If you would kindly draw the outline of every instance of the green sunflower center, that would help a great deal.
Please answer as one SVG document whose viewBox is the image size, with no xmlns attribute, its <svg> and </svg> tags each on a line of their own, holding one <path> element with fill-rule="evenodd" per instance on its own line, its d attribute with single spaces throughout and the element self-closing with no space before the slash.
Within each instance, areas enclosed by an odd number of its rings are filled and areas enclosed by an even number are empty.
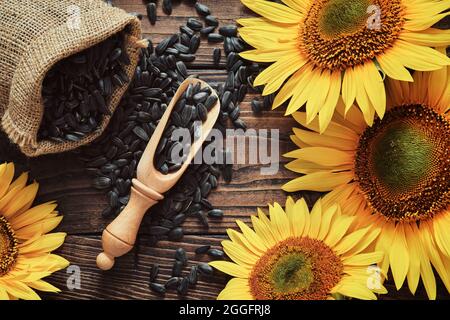
<svg viewBox="0 0 450 320">
<path fill-rule="evenodd" d="M 311 261 L 303 253 L 293 253 L 282 257 L 275 264 L 271 276 L 273 283 L 274 290 L 280 293 L 293 293 L 305 290 L 310 286 L 314 279 L 313 277 Z"/>
<path fill-rule="evenodd" d="M 366 22 L 369 16 L 367 12 L 371 2 L 367 0 L 331 0 L 323 7 L 322 15 L 319 19 L 319 26 L 324 34 L 331 37 L 347 33 L 351 33 L 361 28 Z"/>
<path fill-rule="evenodd" d="M 18 242 L 12 229 L 8 221 L 2 216 L 0 216 L 0 276 L 1 276 L 9 272 L 14 265 L 18 255 Z"/>
<path fill-rule="evenodd" d="M 361 136 L 355 162 L 355 171 L 356 179 L 374 210 L 387 218 L 397 221 L 416 221 L 429 218 L 450 205 L 450 142 L 448 138 L 450 134 L 450 121 L 429 108 L 419 105 L 397 107 L 391 109 L 382 120 L 377 119 L 372 127 L 368 128 Z"/>
<path fill-rule="evenodd" d="M 253 269 L 249 280 L 249 284 L 252 295 L 255 299 L 262 300 L 322 300 L 327 298 L 330 294 L 331 289 L 339 282 L 342 276 L 343 265 L 341 261 L 331 248 L 319 240 L 308 238 L 289 238 L 280 242 L 269 250 L 258 260 Z"/>
<path fill-rule="evenodd" d="M 382 133 L 373 146 L 373 163 L 376 174 L 382 183 L 390 189 L 394 191 L 404 192 L 412 189 L 421 181 L 425 178 L 432 168 L 433 163 L 432 159 L 433 151 L 433 141 L 413 126 L 400 121 L 399 123 L 394 123 Z"/>
</svg>

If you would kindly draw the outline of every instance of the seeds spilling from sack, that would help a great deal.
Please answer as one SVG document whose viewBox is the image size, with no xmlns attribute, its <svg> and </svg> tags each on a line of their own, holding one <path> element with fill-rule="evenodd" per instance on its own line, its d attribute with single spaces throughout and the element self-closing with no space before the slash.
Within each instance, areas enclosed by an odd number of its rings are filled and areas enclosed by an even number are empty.
<svg viewBox="0 0 450 320">
<path fill-rule="evenodd" d="M 191 145 L 196 141 L 202 122 L 206 121 L 209 112 L 219 99 L 214 95 L 209 87 L 201 88 L 200 83 L 196 85 L 189 84 L 185 91 L 175 105 L 156 150 L 154 162 L 155 168 L 164 174 L 177 171 L 181 167 L 184 162 L 185 157 L 189 154 Z"/>
<path fill-rule="evenodd" d="M 130 61 L 126 51 L 125 44 L 127 31 L 125 30 L 114 35 L 102 42 L 81 52 L 62 60 L 53 66 L 46 76 L 43 83 L 42 92 L 44 107 L 44 114 L 38 135 L 39 139 L 49 139 L 57 142 L 72 141 L 78 141 L 86 135 L 98 129 L 104 115 L 110 115 L 109 105 L 111 96 L 116 88 L 121 86 L 130 81 L 123 67 L 129 65 Z"/>
</svg>

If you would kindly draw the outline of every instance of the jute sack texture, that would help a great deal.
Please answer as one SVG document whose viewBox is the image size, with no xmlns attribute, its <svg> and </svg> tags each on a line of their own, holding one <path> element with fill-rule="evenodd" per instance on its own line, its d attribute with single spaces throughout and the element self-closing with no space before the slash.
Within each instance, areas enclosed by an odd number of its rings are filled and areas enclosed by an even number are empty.
<svg viewBox="0 0 450 320">
<path fill-rule="evenodd" d="M 38 141 L 38 133 L 44 110 L 41 91 L 44 78 L 48 71 L 59 61 L 105 40 L 126 27 L 130 31 L 125 44 L 132 64 L 124 67 L 127 74 L 131 79 L 137 64 L 139 52 L 141 32 L 139 20 L 120 9 L 111 7 L 99 0 L 0 0 L 0 115 L 2 127 L 12 142 L 18 144 L 23 153 L 31 157 L 52 153 L 58 153 L 74 149 L 92 141 L 100 135 L 108 124 L 111 116 L 105 116 L 100 125 L 99 129 L 77 142 L 56 142 L 45 140 Z M 116 88 L 108 104 L 108 108 L 112 114 L 129 84 L 122 87 Z"/>
</svg>

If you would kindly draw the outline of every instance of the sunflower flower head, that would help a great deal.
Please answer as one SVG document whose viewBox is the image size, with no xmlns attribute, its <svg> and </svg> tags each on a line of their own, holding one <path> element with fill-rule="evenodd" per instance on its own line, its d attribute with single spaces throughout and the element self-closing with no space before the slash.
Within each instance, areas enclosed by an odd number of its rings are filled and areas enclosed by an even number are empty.
<svg viewBox="0 0 450 320">
<path fill-rule="evenodd" d="M 414 294 L 421 278 L 430 299 L 436 298 L 436 283 L 432 265 L 450 292 L 450 182 L 450 119 L 449 115 L 450 101 L 450 67 L 431 72 L 415 72 L 413 82 L 403 82 L 391 79 L 387 81 L 387 112 L 383 119 L 377 117 L 371 127 L 366 124 L 360 111 L 354 107 L 345 112 L 345 107 L 341 102 L 328 128 L 321 135 L 317 121 L 307 124 L 305 113 L 297 112 L 294 117 L 305 129 L 296 128 L 292 139 L 300 149 L 290 152 L 286 156 L 294 159 L 286 168 L 303 175 L 282 186 L 285 191 L 313 190 L 325 192 L 332 191 L 323 198 L 326 203 L 338 203 L 344 207 L 360 207 L 355 216 L 359 225 L 380 228 L 381 232 L 375 243 L 376 249 L 384 252 L 384 257 L 380 265 L 384 274 L 391 269 L 397 289 L 407 280 L 410 291 Z"/>
<path fill-rule="evenodd" d="M 324 206 L 320 199 L 310 213 L 304 198 L 296 202 L 288 197 L 285 210 L 277 203 L 270 207 L 269 217 L 259 209 L 258 217 L 252 215 L 253 230 L 241 221 L 237 221 L 241 233 L 229 228 L 228 233 L 230 239 L 222 242 L 224 250 L 233 262 L 223 261 L 216 261 L 209 263 L 214 267 L 234 277 L 220 294 L 217 299 L 292 300 L 323 300 L 342 295 L 362 299 L 377 299 L 374 293 L 385 293 L 386 291 L 382 284 L 371 278 L 370 267 L 382 259 L 382 252 L 372 252 L 364 253 L 378 235 L 379 230 L 366 228 L 358 229 L 353 224 L 354 217 L 342 214 L 339 205 Z"/>
<path fill-rule="evenodd" d="M 290 100 L 285 114 L 291 114 L 306 104 L 306 123 L 311 123 L 318 114 L 320 133 L 327 129 L 341 97 L 347 112 L 356 101 L 367 124 L 371 125 L 376 115 L 382 119 L 386 110 L 386 96 L 384 76 L 403 81 L 414 81 L 409 70 L 428 71 L 438 70 L 450 64 L 450 59 L 444 54 L 434 49 L 434 47 L 450 45 L 450 31 L 431 28 L 435 23 L 449 15 L 450 2 L 444 1 L 426 0 L 422 1 L 404 0 L 283 0 L 283 4 L 262 0 L 241 0 L 244 5 L 262 16 L 258 18 L 245 18 L 238 21 L 242 26 L 239 31 L 242 38 L 255 49 L 240 53 L 246 59 L 258 62 L 271 63 L 254 81 L 255 86 L 264 85 L 263 96 L 277 92 L 274 100 L 273 109 Z"/>
<path fill-rule="evenodd" d="M 67 260 L 50 252 L 63 245 L 66 233 L 47 233 L 52 230 L 61 222 L 62 218 L 56 210 L 56 204 L 51 202 L 32 207 L 39 185 L 35 182 L 27 186 L 28 174 L 24 173 L 13 182 L 15 169 L 13 163 L 0 164 L 0 300 L 18 299 L 40 299 L 34 290 L 50 292 L 60 292 L 57 288 L 41 279 L 54 272 L 66 268 L 69 264 Z"/>
</svg>

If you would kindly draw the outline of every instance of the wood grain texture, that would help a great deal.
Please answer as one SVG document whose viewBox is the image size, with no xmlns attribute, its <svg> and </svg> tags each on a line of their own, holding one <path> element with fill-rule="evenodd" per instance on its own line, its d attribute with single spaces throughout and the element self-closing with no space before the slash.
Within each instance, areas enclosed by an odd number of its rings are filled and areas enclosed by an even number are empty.
<svg viewBox="0 0 450 320">
<path fill-rule="evenodd" d="M 57 200 L 64 219 L 58 230 L 69 233 L 64 245 L 57 252 L 70 260 L 72 264 L 81 267 L 81 290 L 68 290 L 66 283 L 70 275 L 63 271 L 57 272 L 48 279 L 63 291 L 59 294 L 47 294 L 43 296 L 49 299 L 214 299 L 223 288 L 228 278 L 218 273 L 209 278 L 202 277 L 198 285 L 190 291 L 188 297 L 182 297 L 171 291 L 163 297 L 155 294 L 149 290 L 148 283 L 151 263 L 159 263 L 161 270 L 157 281 L 161 283 L 170 277 L 175 249 L 182 246 L 189 254 L 190 264 L 202 261 L 209 261 L 208 257 L 194 255 L 193 251 L 199 245 L 212 244 L 220 248 L 220 241 L 226 237 L 226 228 L 234 228 L 236 218 L 249 223 L 249 216 L 255 213 L 257 207 L 264 207 L 268 204 L 277 201 L 284 204 L 287 194 L 279 188 L 297 175 L 283 168 L 288 159 L 281 158 L 279 172 L 273 176 L 264 176 L 260 174 L 261 165 L 242 164 L 234 167 L 233 180 L 230 184 L 220 183 L 220 187 L 211 194 L 209 198 L 216 207 L 224 210 L 226 216 L 221 220 L 211 220 L 210 229 L 204 229 L 196 219 L 188 218 L 183 226 L 186 234 L 182 242 L 175 242 L 162 241 L 153 247 L 149 245 L 148 231 L 144 226 L 140 231 L 140 246 L 129 254 L 117 260 L 115 268 L 107 272 L 100 271 L 95 265 L 95 258 L 101 250 L 100 233 L 111 220 L 101 218 L 101 212 L 107 202 L 104 195 L 90 187 L 90 179 L 84 172 L 82 163 L 72 156 L 67 154 L 47 156 L 29 160 L 6 154 L 0 150 L 0 157 L 4 159 L 15 159 L 21 169 L 29 169 L 33 178 L 40 182 L 39 202 Z M 296 124 L 292 118 L 283 116 L 283 110 L 265 112 L 259 116 L 254 116 L 249 106 L 253 96 L 249 94 L 241 105 L 241 114 L 250 129 L 280 129 L 280 155 L 295 148 L 289 138 L 292 129 Z M 193 7 L 182 3 L 174 6 L 173 14 L 169 16 L 163 15 L 159 1 L 158 10 L 158 21 L 155 26 L 151 26 L 145 15 L 142 24 L 145 36 L 150 37 L 155 44 L 176 31 L 188 18 L 197 16 Z M 222 82 L 226 79 L 223 56 L 221 65 L 217 70 L 212 63 L 212 51 L 214 47 L 222 48 L 222 44 L 209 44 L 203 39 L 196 60 L 188 66 L 191 73 L 199 74 L 200 78 L 211 83 Z M 241 4 L 239 0 L 203 0 L 211 9 L 222 25 L 231 23 L 240 17 L 252 15 Z M 414 298 L 405 287 L 398 293 L 391 281 L 386 284 L 391 293 L 382 299 L 425 299 L 426 295 L 421 284 Z M 142 0 L 115 0 L 114 4 L 127 11 L 146 14 Z M 294 198 L 305 196 L 311 206 L 317 197 L 318 193 L 295 193 Z M 449 298 L 448 293 L 439 282 L 439 298 Z"/>
</svg>

